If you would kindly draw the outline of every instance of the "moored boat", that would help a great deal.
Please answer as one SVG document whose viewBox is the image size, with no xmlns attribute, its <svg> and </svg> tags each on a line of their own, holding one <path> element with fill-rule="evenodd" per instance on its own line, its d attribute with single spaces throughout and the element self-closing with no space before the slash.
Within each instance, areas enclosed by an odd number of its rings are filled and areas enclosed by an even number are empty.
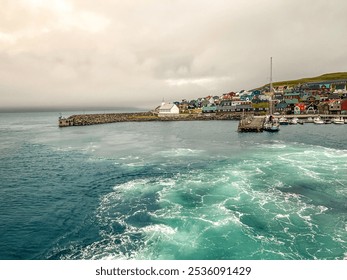
<svg viewBox="0 0 347 280">
<path fill-rule="evenodd" d="M 324 124 L 324 121 L 319 117 L 321 116 L 318 116 L 314 118 L 313 121 L 314 124 Z"/>
<path fill-rule="evenodd" d="M 270 132 L 278 132 L 280 128 L 280 126 L 277 120 L 277 119 L 270 115 L 265 118 L 265 121 L 263 126 L 263 130 Z"/>
<path fill-rule="evenodd" d="M 280 129 L 280 127 L 278 123 L 265 123 L 263 129 L 264 131 L 273 132 L 278 132 Z"/>
<path fill-rule="evenodd" d="M 308 117 L 306 121 L 306 123 L 313 123 L 313 118 L 312 117 Z"/>
<path fill-rule="evenodd" d="M 288 125 L 289 123 L 287 118 L 285 117 L 281 117 L 279 120 L 279 124 L 282 125 Z"/>
<path fill-rule="evenodd" d="M 275 122 L 266 122 L 264 125 L 263 130 L 270 132 L 278 132 L 280 129 L 280 127 L 279 123 Z"/>
<path fill-rule="evenodd" d="M 291 119 L 290 118 L 289 123 L 290 125 L 294 125 L 298 124 L 298 118 L 295 117 Z"/>
<path fill-rule="evenodd" d="M 333 123 L 336 124 L 344 124 L 344 119 L 341 117 L 337 117 L 333 119 Z"/>
<path fill-rule="evenodd" d="M 328 119 L 328 118 L 324 120 L 324 123 L 327 124 L 331 124 L 332 123 L 331 119 Z"/>
</svg>

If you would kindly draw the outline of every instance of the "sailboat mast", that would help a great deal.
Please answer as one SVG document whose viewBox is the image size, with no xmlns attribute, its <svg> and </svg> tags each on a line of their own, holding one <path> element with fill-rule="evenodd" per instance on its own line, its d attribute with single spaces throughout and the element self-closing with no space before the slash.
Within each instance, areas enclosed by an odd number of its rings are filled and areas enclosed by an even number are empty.
<svg viewBox="0 0 347 280">
<path fill-rule="evenodd" d="M 272 86 L 272 57 L 270 57 L 270 93 L 272 94 L 273 89 Z"/>
<path fill-rule="evenodd" d="M 269 110 L 270 115 L 272 115 L 272 96 L 273 92 L 272 79 L 272 57 L 270 57 L 270 92 L 269 107 L 270 107 Z"/>
</svg>

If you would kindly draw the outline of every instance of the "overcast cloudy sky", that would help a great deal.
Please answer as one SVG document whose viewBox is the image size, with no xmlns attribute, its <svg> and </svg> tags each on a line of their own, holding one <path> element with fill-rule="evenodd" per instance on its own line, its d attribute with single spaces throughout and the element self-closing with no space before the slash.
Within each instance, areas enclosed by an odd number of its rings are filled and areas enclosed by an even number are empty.
<svg viewBox="0 0 347 280">
<path fill-rule="evenodd" d="M 0 108 L 12 107 L 97 106 L 117 107 L 122 106 L 152 108 L 161 103 L 162 99 L 168 102 L 224 93 L 257 87 L 269 81 L 270 56 L 273 56 L 273 79 L 277 81 L 318 75 L 330 72 L 347 71 L 347 0 L 147 0 L 0 0 Z"/>
</svg>

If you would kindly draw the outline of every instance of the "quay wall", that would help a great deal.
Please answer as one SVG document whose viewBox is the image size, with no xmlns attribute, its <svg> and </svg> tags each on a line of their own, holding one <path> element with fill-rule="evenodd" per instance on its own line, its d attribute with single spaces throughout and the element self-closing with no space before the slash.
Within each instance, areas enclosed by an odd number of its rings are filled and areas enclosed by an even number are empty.
<svg viewBox="0 0 347 280">
<path fill-rule="evenodd" d="M 120 122 L 132 122 L 165 121 L 183 121 L 206 120 L 240 120 L 242 113 L 215 114 L 182 114 L 170 116 L 159 116 L 152 112 L 145 112 L 141 113 L 119 113 L 97 114 L 85 114 L 73 115 L 67 118 L 63 118 L 59 119 L 59 127 L 76 126 L 80 126 L 102 124 Z"/>
</svg>

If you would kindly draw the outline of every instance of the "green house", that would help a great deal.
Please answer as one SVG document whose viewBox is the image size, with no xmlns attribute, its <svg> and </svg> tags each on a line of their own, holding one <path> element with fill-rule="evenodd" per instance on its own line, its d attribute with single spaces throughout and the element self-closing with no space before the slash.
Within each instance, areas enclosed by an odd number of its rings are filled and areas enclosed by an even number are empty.
<svg viewBox="0 0 347 280">
<path fill-rule="evenodd" d="M 206 106 L 202 107 L 202 113 L 215 113 L 217 110 L 217 106 L 214 104 L 209 104 Z"/>
</svg>

